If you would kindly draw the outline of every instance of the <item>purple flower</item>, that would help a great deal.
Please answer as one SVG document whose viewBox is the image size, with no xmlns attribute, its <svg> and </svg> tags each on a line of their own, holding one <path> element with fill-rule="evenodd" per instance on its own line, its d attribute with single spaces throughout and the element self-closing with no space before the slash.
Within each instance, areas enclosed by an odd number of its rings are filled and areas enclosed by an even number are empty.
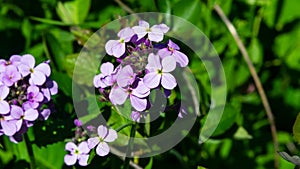
<svg viewBox="0 0 300 169">
<path fill-rule="evenodd" d="M 168 45 L 167 47 L 159 50 L 158 53 L 158 54 L 162 59 L 166 57 L 171 55 L 172 56 L 174 57 L 177 63 L 179 63 L 180 66 L 183 67 L 187 66 L 189 61 L 187 56 L 183 53 L 178 50 L 180 50 L 179 46 L 170 40 L 169 39 Z"/>
<path fill-rule="evenodd" d="M 109 97 L 111 101 L 114 105 L 123 105 L 126 100 L 128 96 L 129 96 L 131 103 L 131 104 L 136 110 L 141 111 L 145 110 L 147 107 L 147 99 L 144 97 L 147 97 L 150 93 L 150 89 L 145 86 L 142 80 L 139 80 L 137 86 L 133 87 L 128 86 L 128 87 L 124 89 L 125 88 L 120 87 L 117 85 L 114 86 L 111 90 Z"/>
<path fill-rule="evenodd" d="M 38 85 L 42 85 L 46 81 L 46 77 L 50 76 L 51 72 L 50 66 L 46 63 L 42 63 L 34 67 L 35 63 L 35 60 L 33 56 L 28 54 L 22 56 L 20 65 L 18 66 L 19 70 L 23 77 L 24 77 L 30 74 L 31 75 L 29 81 L 31 84 Z"/>
<path fill-rule="evenodd" d="M 149 23 L 148 23 L 145 21 L 141 20 L 140 22 L 139 20 L 139 26 L 135 26 L 132 28 L 137 35 L 139 40 L 140 39 L 144 37 L 144 36 L 148 34 L 148 38 L 150 41 L 159 42 L 163 40 L 164 33 L 168 32 L 169 28 L 169 27 L 164 24 L 157 25 L 153 25 L 150 29 Z"/>
<path fill-rule="evenodd" d="M 45 83 L 46 88 L 41 88 L 41 91 L 46 99 L 48 100 L 46 101 L 50 101 L 51 99 L 51 95 L 56 95 L 58 92 L 58 86 L 56 82 L 49 79 L 47 79 Z"/>
<path fill-rule="evenodd" d="M 27 121 L 35 121 L 38 117 L 38 111 L 34 109 L 29 109 L 24 112 L 22 108 L 18 106 L 12 105 L 11 108 L 11 117 L 15 120 L 17 120 L 16 124 L 17 128 L 17 130 L 20 130 L 24 122 L 25 124 L 25 125 L 29 127 L 27 123 Z"/>
<path fill-rule="evenodd" d="M 146 68 L 149 72 L 144 76 L 144 82 L 146 86 L 152 89 L 158 87 L 160 83 L 165 89 L 169 89 L 170 90 L 176 87 L 177 83 L 175 78 L 172 74 L 168 73 L 172 71 L 176 68 L 176 63 L 173 57 L 170 56 L 166 57 L 160 62 L 160 57 L 151 53 L 148 58 L 148 63 L 146 67 Z"/>
<path fill-rule="evenodd" d="M 140 122 L 141 116 L 142 116 L 140 112 L 136 111 L 132 111 L 131 115 L 130 116 L 132 120 L 136 122 Z"/>
<path fill-rule="evenodd" d="M 117 77 L 117 84 L 121 87 L 125 87 L 132 84 L 134 82 L 136 75 L 133 71 L 132 67 L 129 65 L 125 66 L 122 70 L 121 68 L 120 72 Z"/>
<path fill-rule="evenodd" d="M 107 143 L 108 142 L 112 142 L 116 140 L 118 136 L 116 131 L 112 129 L 108 129 L 108 128 L 102 125 L 100 125 L 97 130 L 98 134 L 98 136 L 96 137 L 90 138 L 87 140 L 88 146 L 91 149 L 97 146 L 96 151 L 96 153 L 100 156 L 105 156 L 109 153 L 110 149 Z"/>
<path fill-rule="evenodd" d="M 114 81 L 112 74 L 113 76 L 114 71 L 114 65 L 112 63 L 108 62 L 104 63 L 103 63 L 100 68 L 101 73 L 100 74 L 95 76 L 94 79 L 94 86 L 97 88 L 105 88 L 109 86 L 113 85 Z"/>
<path fill-rule="evenodd" d="M 80 127 L 82 126 L 82 122 L 78 119 L 75 119 L 74 122 L 75 126 Z"/>
<path fill-rule="evenodd" d="M 5 114 L 9 113 L 10 109 L 10 107 L 7 101 L 3 100 L 8 96 L 10 90 L 9 89 L 7 86 L 2 85 L 1 87 L 0 85 L 0 114 Z"/>
<path fill-rule="evenodd" d="M 81 142 L 78 146 L 72 142 L 68 142 L 65 147 L 65 151 L 66 150 L 70 152 L 70 154 L 65 155 L 64 160 L 65 163 L 70 166 L 70 165 L 74 165 L 78 159 L 78 161 L 79 165 L 83 166 L 87 166 L 87 162 L 89 157 L 90 148 L 89 150 L 87 142 Z"/>
<path fill-rule="evenodd" d="M 36 86 L 32 86 L 32 85 L 27 88 L 27 97 L 28 101 L 23 104 L 28 104 L 28 107 L 33 108 L 37 108 L 39 106 L 39 102 L 42 102 L 44 98 L 43 93 L 41 93 L 39 88 Z"/>
<path fill-rule="evenodd" d="M 5 72 L 3 72 L 2 77 L 2 82 L 7 86 L 11 86 L 16 82 L 21 79 L 21 75 L 18 71 L 16 67 L 13 65 L 9 65 L 8 67 L 7 65 Z"/>
<path fill-rule="evenodd" d="M 134 34 L 134 32 L 131 28 L 127 27 L 120 30 L 120 32 L 118 34 L 119 40 L 110 40 L 106 43 L 105 47 L 107 54 L 114 56 L 118 58 L 124 54 L 126 50 L 126 46 L 125 43 L 130 41 L 130 40 Z"/>
<path fill-rule="evenodd" d="M 17 131 L 16 121 L 10 119 L 12 118 L 9 116 L 0 115 L 0 133 L 4 133 L 5 135 L 10 136 L 14 135 Z"/>
<path fill-rule="evenodd" d="M 20 62 L 21 58 L 21 56 L 17 55 L 13 55 L 11 56 L 9 61 L 3 60 L 5 59 L 0 59 L 0 72 L 4 72 L 5 71 L 5 67 L 11 65 L 18 66 Z"/>
</svg>

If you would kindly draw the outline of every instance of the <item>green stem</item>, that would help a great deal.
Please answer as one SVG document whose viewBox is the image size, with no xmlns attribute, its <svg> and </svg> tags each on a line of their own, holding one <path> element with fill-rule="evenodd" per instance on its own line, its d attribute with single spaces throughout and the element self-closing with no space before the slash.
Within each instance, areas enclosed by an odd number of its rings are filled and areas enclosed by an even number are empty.
<svg viewBox="0 0 300 169">
<path fill-rule="evenodd" d="M 130 157 L 128 156 L 131 156 L 131 152 L 133 148 L 134 144 L 133 145 L 134 141 L 135 133 L 136 133 L 137 123 L 136 122 L 132 123 L 132 125 L 130 135 L 130 139 L 129 139 L 127 151 L 126 156 L 124 163 L 124 165 L 123 169 L 129 169 Z"/>
<path fill-rule="evenodd" d="M 24 138 L 26 146 L 30 160 L 30 168 L 32 169 L 36 169 L 36 166 L 35 159 L 33 151 L 31 142 L 30 141 L 27 133 L 25 133 L 24 136 Z"/>
<path fill-rule="evenodd" d="M 123 125 L 116 129 L 117 133 L 118 132 L 127 127 L 132 125 L 134 123 L 130 122 L 128 123 L 127 123 Z"/>
</svg>

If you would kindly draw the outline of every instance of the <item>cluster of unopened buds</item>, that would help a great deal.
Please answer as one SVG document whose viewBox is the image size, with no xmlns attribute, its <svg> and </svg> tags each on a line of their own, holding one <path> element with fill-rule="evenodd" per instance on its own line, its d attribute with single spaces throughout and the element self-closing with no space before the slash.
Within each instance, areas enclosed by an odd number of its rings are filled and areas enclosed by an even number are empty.
<svg viewBox="0 0 300 169">
<path fill-rule="evenodd" d="M 109 40 L 105 46 L 106 53 L 114 57 L 112 62 L 106 62 L 101 64 L 100 69 L 100 73 L 94 77 L 94 85 L 114 106 L 123 105 L 129 97 L 133 109 L 131 115 L 133 121 L 139 122 L 143 114 L 152 107 L 149 101 L 149 97 L 151 90 L 160 89 L 164 91 L 166 97 L 169 97 L 171 92 L 177 85 L 176 79 L 171 73 L 175 70 L 176 66 L 186 67 L 189 61 L 187 56 L 181 52 L 179 46 L 169 39 L 163 43 L 164 35 L 169 31 L 169 27 L 164 24 L 150 26 L 146 21 L 140 20 L 137 26 L 123 28 L 118 33 L 119 40 Z M 86 166 L 88 159 L 90 150 L 96 146 L 96 153 L 100 156 L 106 156 L 109 152 L 109 145 L 105 142 L 111 142 L 117 139 L 117 132 L 102 125 L 97 128 L 97 136 L 80 142 L 76 141 L 68 142 L 65 148 L 70 153 L 65 156 L 65 163 L 68 165 L 74 165 L 78 159 L 79 165 Z"/>
<path fill-rule="evenodd" d="M 36 120 L 47 120 L 52 111 L 52 105 L 51 96 L 57 94 L 58 90 L 57 83 L 49 78 L 51 71 L 48 61 L 35 66 L 35 58 L 31 55 L 27 54 L 22 56 L 18 55 L 12 55 L 9 60 L 0 59 L 0 135 L 8 135 L 11 141 L 17 143 L 22 141 L 22 135 L 26 133 L 29 127 L 33 126 Z"/>
</svg>

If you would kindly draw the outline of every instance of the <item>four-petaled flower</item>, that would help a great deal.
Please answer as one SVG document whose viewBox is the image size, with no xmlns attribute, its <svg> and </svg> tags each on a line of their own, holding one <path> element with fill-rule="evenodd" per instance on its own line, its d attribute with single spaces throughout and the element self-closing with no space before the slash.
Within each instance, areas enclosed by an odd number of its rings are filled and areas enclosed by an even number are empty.
<svg viewBox="0 0 300 169">
<path fill-rule="evenodd" d="M 70 154 L 66 154 L 64 158 L 64 162 L 68 165 L 74 165 L 78 159 L 78 161 L 79 165 L 84 166 L 85 166 L 89 163 L 87 163 L 89 156 L 90 148 L 89 150 L 87 142 L 83 141 L 85 142 L 81 142 L 78 146 L 74 143 L 73 142 L 69 142 L 66 144 L 65 149 L 70 152 Z"/>
<path fill-rule="evenodd" d="M 126 100 L 128 96 L 129 96 L 131 103 L 131 104 L 136 110 L 141 111 L 145 110 L 147 106 L 147 101 L 146 97 L 150 94 L 150 89 L 144 85 L 142 79 L 134 79 L 135 75 L 130 65 L 128 65 L 121 70 L 119 76 L 117 77 L 117 81 L 119 85 L 116 85 L 112 87 L 109 97 L 111 102 L 115 105 L 123 105 Z"/>
<path fill-rule="evenodd" d="M 25 111 L 20 107 L 18 106 L 12 105 L 11 108 L 11 116 L 15 121 L 16 119 L 16 124 L 18 132 L 20 130 L 23 124 L 25 124 L 28 128 L 30 125 L 26 122 L 31 122 L 37 119 L 38 117 L 38 111 L 34 109 L 31 108 Z"/>
<path fill-rule="evenodd" d="M 31 84 L 38 85 L 42 85 L 46 81 L 46 77 L 50 77 L 49 76 L 51 73 L 50 66 L 46 63 L 42 63 L 34 67 L 35 63 L 35 60 L 33 56 L 28 54 L 22 56 L 20 65 L 18 66 L 19 70 L 22 75 L 22 76 L 26 76 L 30 73 L 30 77 L 29 81 Z"/>
<path fill-rule="evenodd" d="M 16 67 L 13 65 L 9 65 L 8 67 L 7 65 L 5 72 L 3 72 L 2 78 L 2 82 L 7 86 L 11 86 L 16 82 L 21 79 L 21 75 L 18 71 Z"/>
<path fill-rule="evenodd" d="M 176 81 L 175 77 L 169 72 L 173 71 L 176 67 L 176 63 L 173 57 L 172 56 L 168 56 L 164 58 L 160 62 L 160 57 L 151 53 L 148 58 L 148 63 L 146 67 L 146 68 L 149 72 L 144 77 L 144 84 L 148 87 L 152 89 L 158 87 L 160 83 L 165 89 L 169 89 L 170 90 L 175 88 L 177 84 Z"/>
<path fill-rule="evenodd" d="M 88 146 L 91 149 L 97 146 L 96 151 L 96 153 L 100 156 L 104 156 L 108 154 L 110 150 L 109 145 L 108 146 L 107 142 L 112 142 L 116 140 L 118 136 L 116 131 L 112 129 L 108 129 L 108 128 L 102 125 L 100 125 L 97 130 L 98 134 L 98 136 L 96 137 L 90 138 L 87 140 Z"/>
<path fill-rule="evenodd" d="M 141 20 L 140 22 L 139 20 L 139 26 L 135 26 L 132 28 L 137 35 L 138 37 L 138 39 L 140 39 L 146 35 L 148 35 L 148 38 L 150 41 L 159 42 L 163 40 L 164 34 L 168 32 L 169 28 L 168 26 L 164 24 L 154 25 L 150 28 L 149 23 L 148 23 L 145 21 Z"/>
<path fill-rule="evenodd" d="M 110 40 L 106 43 L 105 47 L 107 54 L 114 56 L 118 58 L 122 56 L 125 52 L 126 51 L 126 47 L 125 43 L 130 41 L 130 40 L 134 34 L 134 32 L 131 28 L 127 27 L 120 30 L 120 32 L 118 34 L 119 40 Z"/>
<path fill-rule="evenodd" d="M 97 88 L 105 88 L 114 84 L 116 80 L 116 76 L 120 68 L 121 67 L 117 67 L 114 71 L 114 65 L 112 63 L 108 62 L 104 63 L 103 63 L 100 68 L 101 73 L 95 76 L 94 79 L 94 86 Z"/>
<path fill-rule="evenodd" d="M 158 54 L 162 59 L 168 56 L 173 56 L 178 64 L 182 67 L 183 67 L 187 66 L 189 61 L 187 56 L 183 53 L 178 50 L 180 50 L 179 46 L 170 40 L 169 39 L 167 47 L 159 50 L 158 53 Z"/>
</svg>

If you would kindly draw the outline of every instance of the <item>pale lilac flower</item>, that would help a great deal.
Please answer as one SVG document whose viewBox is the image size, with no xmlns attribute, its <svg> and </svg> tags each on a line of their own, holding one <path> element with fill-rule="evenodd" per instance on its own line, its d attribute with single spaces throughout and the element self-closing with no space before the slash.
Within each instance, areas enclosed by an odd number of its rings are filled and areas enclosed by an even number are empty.
<svg viewBox="0 0 300 169">
<path fill-rule="evenodd" d="M 176 67 L 176 63 L 174 58 L 170 56 L 166 57 L 160 61 L 160 57 L 151 53 L 148 58 L 148 63 L 146 67 L 146 68 L 149 72 L 144 76 L 144 84 L 148 87 L 152 89 L 158 87 L 160 83 L 165 89 L 169 89 L 170 90 L 176 87 L 177 83 L 175 77 L 169 72 L 173 71 Z"/>
<path fill-rule="evenodd" d="M 10 116 L 6 116 L 0 115 L 0 132 L 1 132 L 8 136 L 13 136 L 17 131 L 16 121 L 10 119 L 12 118 Z"/>
<path fill-rule="evenodd" d="M 97 128 L 98 136 L 96 137 L 90 138 L 87 140 L 88 146 L 91 149 L 97 146 L 96 151 L 96 153 L 100 156 L 105 156 L 109 153 L 110 149 L 108 144 L 106 143 L 108 142 L 112 142 L 116 140 L 118 136 L 116 131 L 112 129 L 108 129 L 108 128 L 102 125 L 101 125 Z"/>
<path fill-rule="evenodd" d="M 47 120 L 49 117 L 51 113 L 51 110 L 49 109 L 43 109 L 40 113 L 43 120 Z"/>
<path fill-rule="evenodd" d="M 29 109 L 25 111 L 20 107 L 15 105 L 12 105 L 11 108 L 11 116 L 14 120 L 18 120 L 16 122 L 17 130 L 21 130 L 20 129 L 22 126 L 24 122 L 25 124 L 25 125 L 29 127 L 27 123 L 25 122 L 30 121 L 35 121 L 38 117 L 38 111 L 34 109 Z"/>
<path fill-rule="evenodd" d="M 100 68 L 101 73 L 100 74 L 95 76 L 94 79 L 94 86 L 97 88 L 103 88 L 101 89 L 111 86 L 116 83 L 118 74 L 121 72 L 119 71 L 123 68 L 120 65 L 118 66 L 114 69 L 114 67 L 112 63 L 108 62 L 104 63 L 103 63 Z"/>
<path fill-rule="evenodd" d="M 66 155 L 65 154 L 64 161 L 68 166 L 73 165 L 75 164 L 78 159 L 78 161 L 79 165 L 83 166 L 87 166 L 88 165 L 87 163 L 89 156 L 90 148 L 89 150 L 87 142 L 83 141 L 85 142 L 81 142 L 78 146 L 74 143 L 72 142 L 68 142 L 65 147 L 65 150 L 69 151 L 71 153 Z"/>
<path fill-rule="evenodd" d="M 49 79 L 47 79 L 45 83 L 45 87 L 47 88 L 41 88 L 41 91 L 46 99 L 48 100 L 46 101 L 50 101 L 51 99 L 51 95 L 56 95 L 58 92 L 58 86 L 56 82 Z"/>
<path fill-rule="evenodd" d="M 29 104 L 29 107 L 33 108 L 37 108 L 38 107 L 40 102 L 42 102 L 44 98 L 43 93 L 41 93 L 39 88 L 36 86 L 32 86 L 32 85 L 27 88 L 27 104 Z"/>
<path fill-rule="evenodd" d="M 125 89 L 116 85 L 112 88 L 110 93 L 109 96 L 110 101 L 115 105 L 120 105 L 124 104 L 124 103 L 128 97 L 129 96 L 131 103 L 131 104 L 136 110 L 141 111 L 145 110 L 147 107 L 147 101 L 146 97 L 150 94 L 150 89 L 144 85 L 143 81 L 141 80 L 139 80 L 137 85 L 133 88 L 134 87 L 129 87 Z"/>
<path fill-rule="evenodd" d="M 168 42 L 168 46 L 165 48 L 159 50 L 158 53 L 158 54 L 162 59 L 168 56 L 173 56 L 178 64 L 182 67 L 183 67 L 187 66 L 189 61 L 187 56 L 183 53 L 178 50 L 180 50 L 179 46 L 170 40 Z"/>
<path fill-rule="evenodd" d="M 119 40 L 110 40 L 106 43 L 105 47 L 107 54 L 114 56 L 118 58 L 122 56 L 125 52 L 126 51 L 125 47 L 126 47 L 125 43 L 130 41 L 130 40 L 134 34 L 134 32 L 131 28 L 127 27 L 120 30 L 120 32 L 118 34 Z"/>
<path fill-rule="evenodd" d="M 20 65 L 18 66 L 19 70 L 23 77 L 24 77 L 30 74 L 30 77 L 29 81 L 31 84 L 38 85 L 42 85 L 46 81 L 46 77 L 49 77 L 51 73 L 51 71 L 50 67 L 48 63 L 42 63 L 34 67 L 35 65 L 35 60 L 33 56 L 28 54 L 22 56 Z"/>
<path fill-rule="evenodd" d="M 136 122 L 140 122 L 141 116 L 142 116 L 140 112 L 136 111 L 132 111 L 131 115 L 130 116 L 132 120 Z"/>
<path fill-rule="evenodd" d="M 132 84 L 134 82 L 136 75 L 133 71 L 132 67 L 129 65 L 125 66 L 122 70 L 121 68 L 120 72 L 117 77 L 117 84 L 121 87 L 125 87 Z"/>
<path fill-rule="evenodd" d="M 139 26 L 135 26 L 132 28 L 137 35 L 139 40 L 140 39 L 144 37 L 144 36 L 148 34 L 148 38 L 150 41 L 159 42 L 163 40 L 164 33 L 168 32 L 169 28 L 169 27 L 164 24 L 157 25 L 153 25 L 150 29 L 149 23 L 148 23 L 145 21 L 141 20 L 140 22 L 139 20 Z"/>
<path fill-rule="evenodd" d="M 0 114 L 5 114 L 9 113 L 10 109 L 10 107 L 7 101 L 3 100 L 8 96 L 10 90 L 7 86 L 1 85 L 0 88 Z"/>
<path fill-rule="evenodd" d="M 3 60 L 5 59 L 0 59 L 0 72 L 4 72 L 6 67 L 10 65 L 18 66 L 20 62 L 21 58 L 21 56 L 17 55 L 13 55 L 11 56 L 9 61 Z"/>
<path fill-rule="evenodd" d="M 21 79 L 21 75 L 18 71 L 16 67 L 13 65 L 9 65 L 9 67 L 8 65 L 2 75 L 2 82 L 7 86 L 11 86 L 16 82 Z"/>
</svg>

